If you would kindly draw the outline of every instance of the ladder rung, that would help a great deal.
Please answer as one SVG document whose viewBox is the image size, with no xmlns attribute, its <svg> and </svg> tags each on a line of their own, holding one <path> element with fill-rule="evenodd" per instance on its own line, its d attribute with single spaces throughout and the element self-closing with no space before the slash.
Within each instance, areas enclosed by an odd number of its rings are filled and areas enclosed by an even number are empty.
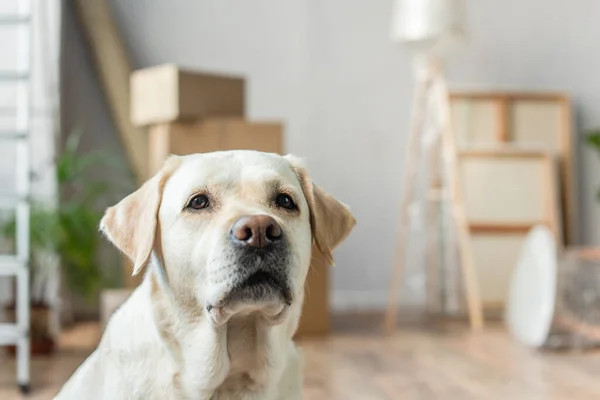
<svg viewBox="0 0 600 400">
<path fill-rule="evenodd" d="M 27 263 L 24 261 L 19 259 L 14 256 L 0 256 L 0 276 L 13 276 L 21 274 L 27 267 Z"/>
<path fill-rule="evenodd" d="M 430 188 L 428 195 L 428 199 L 432 201 L 443 201 L 447 199 L 448 199 L 448 193 L 444 190 L 440 188 L 432 188 L 431 190 Z"/>
<path fill-rule="evenodd" d="M 25 24 L 29 22 L 30 22 L 31 18 L 29 15 L 1 15 L 0 18 L 0 25 L 12 25 Z"/>
<path fill-rule="evenodd" d="M 0 131 L 0 140 L 16 140 L 25 139 L 29 136 L 28 135 L 26 131 Z"/>
<path fill-rule="evenodd" d="M 8 193 L 4 192 L 4 193 L 0 191 L 0 207 L 11 208 L 11 207 L 15 207 L 21 204 L 27 203 L 27 199 L 28 200 L 26 196 L 20 196 L 16 194 L 12 193 Z"/>
<path fill-rule="evenodd" d="M 20 81 L 27 80 L 29 77 L 29 73 L 25 72 L 0 71 L 0 81 Z"/>
<path fill-rule="evenodd" d="M 0 345 L 5 345 L 16 344 L 18 340 L 25 336 L 25 332 L 18 328 L 16 324 L 2 323 L 0 326 Z"/>
</svg>

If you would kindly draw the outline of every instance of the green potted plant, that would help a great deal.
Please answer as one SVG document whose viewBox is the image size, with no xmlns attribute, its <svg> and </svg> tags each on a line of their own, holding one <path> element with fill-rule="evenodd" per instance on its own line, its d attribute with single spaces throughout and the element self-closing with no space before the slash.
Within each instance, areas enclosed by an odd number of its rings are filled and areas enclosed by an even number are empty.
<svg viewBox="0 0 600 400">
<path fill-rule="evenodd" d="M 32 354 L 50 354 L 54 348 L 54 341 L 49 328 L 50 308 L 46 300 L 50 281 L 56 270 L 60 268 L 63 283 L 68 287 L 69 292 L 84 299 L 91 300 L 100 287 L 109 284 L 98 261 L 98 253 L 101 243 L 98 227 L 103 207 L 98 203 L 116 189 L 105 180 L 93 178 L 87 171 L 92 167 L 113 168 L 112 157 L 101 151 L 78 154 L 78 148 L 81 135 L 75 132 L 69 136 L 55 161 L 57 182 L 59 190 L 59 201 L 55 207 L 50 207 L 45 204 L 33 202 L 31 206 L 30 219 L 30 244 L 31 344 Z M 13 216 L 2 225 L 2 234 L 12 244 L 13 250 L 16 231 L 16 222 Z M 6 313 L 9 319 L 14 320 L 15 306 L 13 302 L 6 307 Z"/>
<path fill-rule="evenodd" d="M 600 129 L 596 130 L 593 130 L 587 133 L 586 138 L 585 136 L 586 144 L 593 149 L 600 155 Z M 597 198 L 600 202 L 600 188 L 597 193 Z"/>
</svg>

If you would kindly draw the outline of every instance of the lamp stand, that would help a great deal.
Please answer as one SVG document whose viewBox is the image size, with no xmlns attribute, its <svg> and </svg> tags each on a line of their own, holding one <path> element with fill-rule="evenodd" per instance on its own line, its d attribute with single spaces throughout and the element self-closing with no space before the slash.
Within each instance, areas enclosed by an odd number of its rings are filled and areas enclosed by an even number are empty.
<svg viewBox="0 0 600 400">
<path fill-rule="evenodd" d="M 437 198 L 447 201 L 458 241 L 458 248 L 463 279 L 466 291 L 466 298 L 471 330 L 475 332 L 483 329 L 484 321 L 478 280 L 472 251 L 471 236 L 466 217 L 457 159 L 457 149 L 455 137 L 451 127 L 449 97 L 448 91 L 440 62 L 430 59 L 418 60 L 416 89 L 411 120 L 410 136 L 406 154 L 398 232 L 396 261 L 394 265 L 385 322 L 385 332 L 392 333 L 396 330 L 398 311 L 398 295 L 403 277 L 407 252 L 407 230 L 411 223 L 411 207 L 415 201 L 415 187 L 423 155 L 419 146 L 425 138 L 427 125 L 431 123 L 438 136 L 439 146 L 433 146 L 434 151 L 441 152 L 427 158 L 430 167 L 435 174 L 446 174 L 447 179 L 434 179 L 429 182 L 427 199 Z M 433 233 L 427 232 L 428 237 Z"/>
</svg>

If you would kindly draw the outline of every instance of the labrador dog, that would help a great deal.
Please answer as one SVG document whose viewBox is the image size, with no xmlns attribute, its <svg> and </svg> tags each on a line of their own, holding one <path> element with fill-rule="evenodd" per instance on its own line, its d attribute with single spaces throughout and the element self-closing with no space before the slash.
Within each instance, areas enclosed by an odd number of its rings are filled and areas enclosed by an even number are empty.
<svg viewBox="0 0 600 400">
<path fill-rule="evenodd" d="M 293 400 L 302 398 L 302 356 L 292 341 L 300 318 L 306 277 L 313 248 L 332 262 L 331 252 L 350 232 L 356 222 L 348 208 L 311 181 L 301 160 L 293 156 L 238 150 L 170 157 L 159 172 L 138 190 L 107 210 L 101 222 L 101 230 L 112 243 L 133 261 L 133 275 L 145 270 L 144 280 L 111 318 L 98 347 L 78 369 L 55 398 L 59 400 L 242 399 Z"/>
</svg>

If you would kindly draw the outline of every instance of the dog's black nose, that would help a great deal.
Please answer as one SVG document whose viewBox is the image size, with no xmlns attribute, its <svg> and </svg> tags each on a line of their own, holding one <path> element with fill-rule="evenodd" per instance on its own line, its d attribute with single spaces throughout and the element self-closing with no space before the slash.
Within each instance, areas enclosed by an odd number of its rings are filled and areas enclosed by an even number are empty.
<svg viewBox="0 0 600 400">
<path fill-rule="evenodd" d="M 234 223 L 231 229 L 231 235 L 237 242 L 256 248 L 263 248 L 278 241 L 282 235 L 282 231 L 280 225 L 272 217 L 265 215 L 255 215 L 253 216 L 246 216 L 239 219 Z"/>
</svg>

